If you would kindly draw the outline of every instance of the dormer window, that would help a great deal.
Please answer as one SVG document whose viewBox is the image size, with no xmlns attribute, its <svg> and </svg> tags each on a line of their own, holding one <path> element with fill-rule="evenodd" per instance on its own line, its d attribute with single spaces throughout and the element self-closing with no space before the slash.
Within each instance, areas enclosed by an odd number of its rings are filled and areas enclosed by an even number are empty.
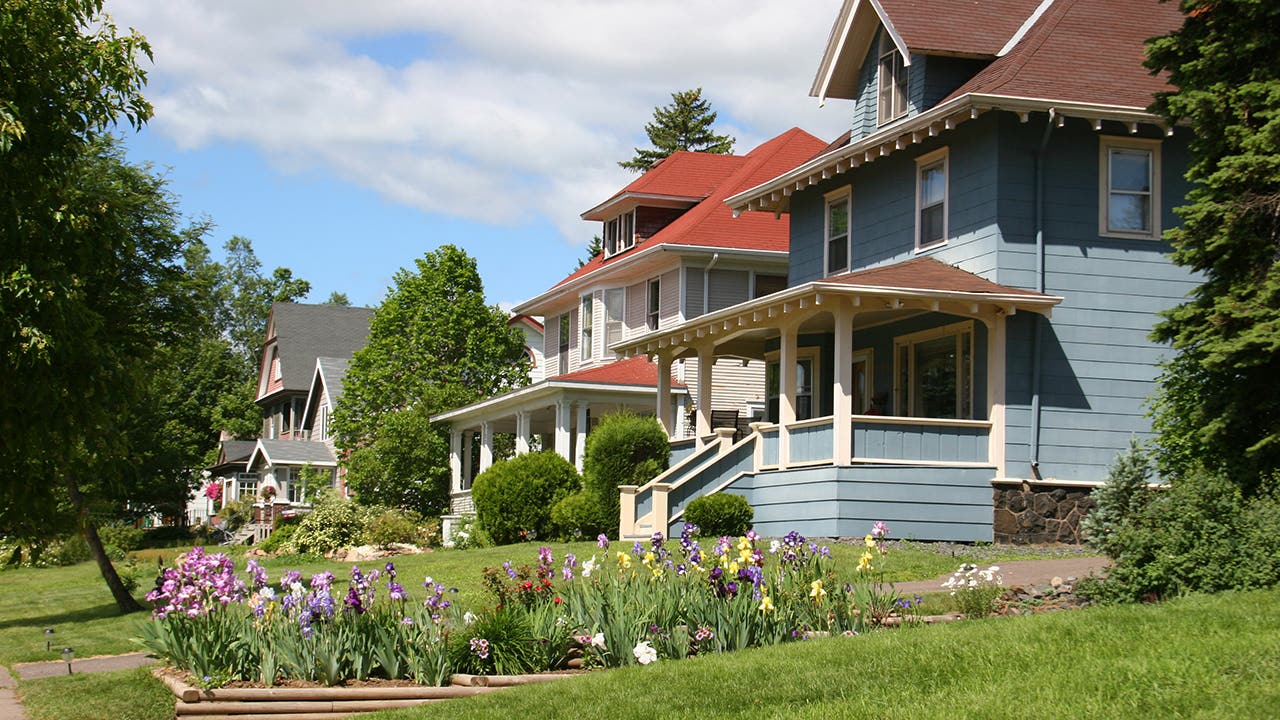
<svg viewBox="0 0 1280 720">
<path fill-rule="evenodd" d="M 878 72 L 878 124 L 883 125 L 900 117 L 907 112 L 907 70 L 901 54 L 887 32 L 881 31 L 878 52 L 879 61 Z"/>
<path fill-rule="evenodd" d="M 615 218 L 605 222 L 604 235 L 604 253 L 606 258 L 631 248 L 635 243 L 635 211 L 630 211 Z"/>
</svg>

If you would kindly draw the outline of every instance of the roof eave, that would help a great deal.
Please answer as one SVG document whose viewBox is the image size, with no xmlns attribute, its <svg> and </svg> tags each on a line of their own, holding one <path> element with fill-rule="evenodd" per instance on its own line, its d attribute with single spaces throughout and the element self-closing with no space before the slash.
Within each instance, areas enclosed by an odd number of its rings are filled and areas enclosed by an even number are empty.
<svg viewBox="0 0 1280 720">
<path fill-rule="evenodd" d="M 465 406 L 434 415 L 429 418 L 429 422 L 451 422 L 482 414 L 487 410 L 507 404 L 528 402 L 547 395 L 553 395 L 562 390 L 593 391 L 619 393 L 649 394 L 655 392 L 655 386 L 552 379 L 499 395 Z M 673 384 L 671 390 L 673 394 L 687 393 L 687 388 Z"/>
<path fill-rule="evenodd" d="M 589 221 L 603 221 L 611 219 L 622 212 L 621 206 L 635 206 L 644 205 L 649 206 L 679 208 L 690 207 L 706 199 L 707 195 L 699 196 L 685 196 L 651 193 L 623 192 L 581 214 L 581 219 Z"/>
<path fill-rule="evenodd" d="M 873 134 L 814 158 L 792 170 L 753 188 L 729 197 L 725 201 L 736 213 L 759 210 L 781 213 L 788 211 L 790 194 L 829 178 L 952 129 L 957 125 L 991 110 L 1000 110 L 1018 113 L 1025 119 L 1030 112 L 1053 111 L 1060 122 L 1067 117 L 1083 118 L 1094 122 L 1098 128 L 1103 120 L 1127 124 L 1134 133 L 1138 124 L 1153 124 L 1171 132 L 1160 117 L 1143 108 L 1040 98 L 979 94 L 966 94 L 894 123 Z"/>
</svg>

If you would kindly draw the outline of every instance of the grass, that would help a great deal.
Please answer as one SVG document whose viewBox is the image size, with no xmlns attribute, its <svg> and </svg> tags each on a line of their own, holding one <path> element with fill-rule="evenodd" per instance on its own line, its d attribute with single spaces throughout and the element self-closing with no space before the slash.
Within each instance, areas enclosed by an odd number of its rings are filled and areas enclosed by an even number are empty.
<svg viewBox="0 0 1280 720">
<path fill-rule="evenodd" d="M 62 568 L 22 568 L 0 572 L 0 664 L 57 659 L 57 648 L 74 646 L 78 658 L 138 651 L 131 639 L 142 614 L 121 617 L 93 562 Z M 479 586 L 480 569 L 510 560 L 517 565 L 536 563 L 537 543 L 462 551 L 440 551 L 394 558 L 401 581 L 413 592 L 426 575 L 459 591 L 455 600 L 468 608 L 489 602 Z M 887 580 L 899 582 L 934 578 L 952 572 L 961 561 L 996 562 L 1061 554 L 1059 550 L 993 546 L 934 545 L 906 542 L 897 545 L 889 558 Z M 308 574 L 329 569 L 343 579 L 351 564 L 312 557 L 284 556 L 259 559 L 274 580 L 294 568 Z M 183 548 L 171 548 L 136 552 L 133 557 L 139 564 L 139 598 L 150 589 L 157 559 L 170 565 Z M 548 543 L 558 558 L 571 551 L 582 559 L 605 554 L 592 542 Z M 831 548 L 841 567 L 851 570 L 856 564 L 861 544 L 835 544 Z M 54 652 L 46 652 L 43 628 L 54 627 Z M 246 561 L 240 552 L 232 553 L 241 569 Z M 380 566 L 381 562 L 359 563 L 364 569 Z M 613 550 L 630 548 L 615 544 Z"/>
<path fill-rule="evenodd" d="M 54 677 L 21 682 L 19 691 L 28 720 L 163 720 L 174 716 L 174 695 L 152 677 L 146 668 L 128 670 Z"/>
<path fill-rule="evenodd" d="M 573 718 L 607 716 L 613 720 L 689 717 L 708 718 L 783 718 L 1057 717 L 1096 718 L 1199 717 L 1272 718 L 1280 701 L 1280 590 L 1190 597 L 1155 606 L 1109 607 L 882 632 L 858 638 L 836 638 L 607 672 L 422 708 L 380 712 L 369 720 L 458 720 L 499 717 Z"/>
</svg>

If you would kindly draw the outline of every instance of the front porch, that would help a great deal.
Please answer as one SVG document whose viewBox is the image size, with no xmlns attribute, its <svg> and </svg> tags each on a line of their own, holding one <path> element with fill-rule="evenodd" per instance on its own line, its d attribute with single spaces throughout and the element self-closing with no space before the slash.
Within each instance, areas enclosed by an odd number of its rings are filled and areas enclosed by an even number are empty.
<svg viewBox="0 0 1280 720">
<path fill-rule="evenodd" d="M 895 522 L 899 534 L 923 539 L 991 541 L 991 481 L 1005 477 L 1006 319 L 1021 309 L 1047 314 L 1059 298 L 998 285 L 933 260 L 918 260 L 809 283 L 615 346 L 620 352 L 652 354 L 658 359 L 659 375 L 677 358 L 696 357 L 700 372 L 712 373 L 717 357 L 763 359 L 768 365 L 768 422 L 752 424 L 753 433 L 736 444 L 722 430 L 712 432 L 702 396 L 697 400 L 698 447 L 649 484 L 622 490 L 621 534 L 626 537 L 676 530 L 688 500 L 719 491 L 744 495 L 756 510 L 756 530 L 766 534 L 794 529 L 819 537 L 857 534 L 875 519 Z"/>
</svg>

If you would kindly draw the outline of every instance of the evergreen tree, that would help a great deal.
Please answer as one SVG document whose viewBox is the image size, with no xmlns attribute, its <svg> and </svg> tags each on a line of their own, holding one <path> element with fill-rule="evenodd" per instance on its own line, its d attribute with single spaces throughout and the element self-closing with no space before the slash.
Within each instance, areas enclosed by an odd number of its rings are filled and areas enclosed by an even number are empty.
<svg viewBox="0 0 1280 720">
<path fill-rule="evenodd" d="M 586 258 L 578 260 L 575 270 L 583 267 L 598 255 L 603 252 L 602 238 L 598 235 L 593 237 L 586 250 Z"/>
<path fill-rule="evenodd" d="M 346 294 L 338 291 L 333 291 L 328 298 L 321 304 L 345 307 L 350 307 L 352 303 L 351 302 Z"/>
<path fill-rule="evenodd" d="M 630 161 L 618 162 L 620 166 L 638 172 L 644 172 L 676 151 L 683 150 L 721 154 L 731 154 L 735 140 L 732 136 L 715 134 L 712 128 L 718 114 L 711 110 L 710 102 L 702 97 L 700 88 L 672 93 L 672 103 L 666 106 L 655 108 L 652 122 L 646 124 L 645 130 L 654 149 L 636 149 L 636 155 Z"/>
<path fill-rule="evenodd" d="M 1183 0 L 1184 24 L 1180 29 L 1149 44 L 1147 66 L 1154 71 L 1166 70 L 1176 91 L 1160 94 L 1152 108 L 1169 122 L 1189 125 L 1192 160 L 1186 177 L 1194 183 L 1186 205 L 1177 209 L 1184 223 L 1165 234 L 1174 246 L 1173 260 L 1205 278 L 1188 301 L 1165 313 L 1153 337 L 1171 343 L 1177 355 L 1163 367 L 1159 393 L 1154 403 L 1155 429 L 1160 433 L 1160 469 L 1176 477 L 1200 462 L 1237 482 L 1248 495 L 1258 488 L 1262 476 L 1280 467 L 1280 277 L 1276 248 L 1280 247 L 1280 61 L 1280 4 L 1270 0 Z"/>
</svg>

